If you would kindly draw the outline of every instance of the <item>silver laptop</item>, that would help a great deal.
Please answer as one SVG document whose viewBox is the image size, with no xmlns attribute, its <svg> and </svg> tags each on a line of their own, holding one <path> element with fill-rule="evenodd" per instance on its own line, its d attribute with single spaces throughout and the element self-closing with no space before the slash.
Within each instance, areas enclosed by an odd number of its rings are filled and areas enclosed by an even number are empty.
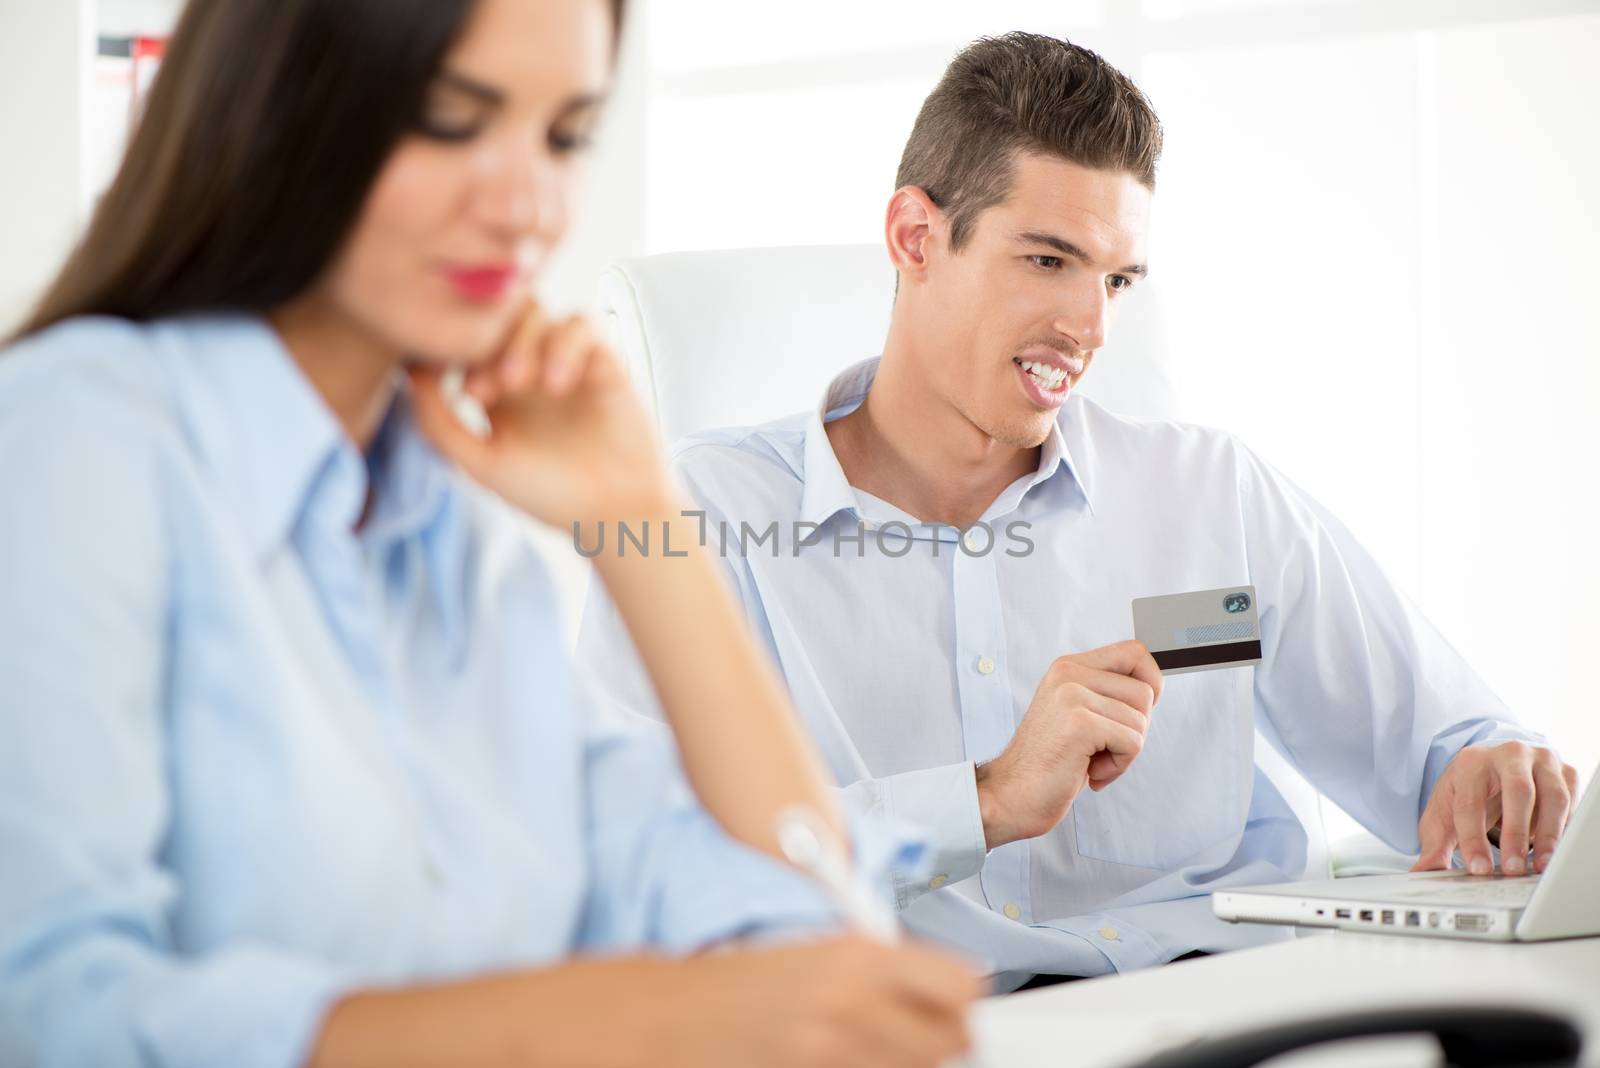
<svg viewBox="0 0 1600 1068">
<path fill-rule="evenodd" d="M 1600 935 L 1600 789 L 1590 788 L 1582 797 L 1544 874 L 1472 876 L 1459 869 L 1280 884 L 1216 892 L 1213 897 L 1214 914 L 1227 921 L 1328 927 L 1406 935 L 1504 941 L 1534 941 Z"/>
</svg>

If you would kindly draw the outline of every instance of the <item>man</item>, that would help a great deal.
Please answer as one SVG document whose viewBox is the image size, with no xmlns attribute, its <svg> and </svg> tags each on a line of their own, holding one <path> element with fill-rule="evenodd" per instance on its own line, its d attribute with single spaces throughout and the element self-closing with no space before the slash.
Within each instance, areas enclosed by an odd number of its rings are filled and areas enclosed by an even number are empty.
<svg viewBox="0 0 1600 1068">
<path fill-rule="evenodd" d="M 1103 974 L 1285 936 L 1279 929 L 1218 923 L 1205 896 L 1215 888 L 1298 878 L 1306 868 L 1307 832 L 1253 758 L 1256 733 L 1349 813 L 1426 868 L 1447 866 L 1456 847 L 1474 873 L 1494 863 L 1488 833 L 1498 825 L 1506 872 L 1544 866 L 1566 821 L 1577 780 L 1536 735 L 1522 728 L 1334 517 L 1226 433 L 1191 425 L 1120 418 L 1075 392 L 1106 338 L 1122 294 L 1141 281 L 1161 127 L 1141 92 L 1094 53 L 1048 37 L 1020 33 L 977 42 L 958 56 L 923 106 L 903 156 L 884 231 L 899 287 L 883 355 L 838 375 L 816 411 L 764 426 L 692 435 L 675 458 L 744 605 L 841 785 L 870 805 L 928 828 L 932 873 L 897 875 L 894 896 L 907 924 L 991 961 L 1000 990 L 1061 977 Z M 1257 586 L 1264 657 L 1257 667 L 1162 677 L 1146 648 L 1126 639 L 1131 598 L 1249 583 Z M 648 712 L 652 704 L 606 603 L 592 599 L 579 654 L 602 667 L 618 702 Z M 744 534 L 778 522 L 779 538 L 755 545 Z"/>
</svg>

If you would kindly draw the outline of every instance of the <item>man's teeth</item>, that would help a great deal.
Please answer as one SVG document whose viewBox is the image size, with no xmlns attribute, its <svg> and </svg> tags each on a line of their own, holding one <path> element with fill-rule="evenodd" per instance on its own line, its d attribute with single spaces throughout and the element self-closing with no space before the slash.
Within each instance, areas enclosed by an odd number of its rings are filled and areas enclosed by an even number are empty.
<svg viewBox="0 0 1600 1068">
<path fill-rule="evenodd" d="M 1021 366 L 1045 389 L 1054 390 L 1059 388 L 1067 376 L 1067 371 L 1042 362 L 1032 361 L 1021 361 Z"/>
</svg>

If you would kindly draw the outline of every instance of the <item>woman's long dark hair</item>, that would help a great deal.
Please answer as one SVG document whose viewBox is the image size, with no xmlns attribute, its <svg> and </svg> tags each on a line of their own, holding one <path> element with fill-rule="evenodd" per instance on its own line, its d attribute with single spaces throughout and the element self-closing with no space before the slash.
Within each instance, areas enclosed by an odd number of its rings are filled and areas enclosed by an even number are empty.
<svg viewBox="0 0 1600 1068">
<path fill-rule="evenodd" d="M 116 176 L 96 209 L 87 232 L 16 336 L 25 337 L 75 315 L 100 314 L 143 321 L 184 312 L 219 309 L 266 311 L 301 293 L 316 279 L 343 243 L 383 162 L 420 113 L 430 81 L 471 15 L 476 0 L 190 0 L 175 29 L 147 103 Z M 613 0 L 612 13 L 620 19 L 621 0 Z"/>
</svg>

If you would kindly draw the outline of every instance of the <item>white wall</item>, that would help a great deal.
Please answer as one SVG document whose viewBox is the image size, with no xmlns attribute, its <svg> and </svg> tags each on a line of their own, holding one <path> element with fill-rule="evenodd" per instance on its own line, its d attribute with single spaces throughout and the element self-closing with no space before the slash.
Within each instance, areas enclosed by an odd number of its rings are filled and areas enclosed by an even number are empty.
<svg viewBox="0 0 1600 1068">
<path fill-rule="evenodd" d="M 3 135 L 4 157 L 0 171 L 0 335 L 9 332 L 35 300 L 39 288 L 70 247 L 82 219 L 83 192 L 80 186 L 80 163 L 85 155 L 79 114 L 89 89 L 92 36 L 89 0 L 5 0 L 0 9 L 0 131 Z"/>
<path fill-rule="evenodd" d="M 1527 720 L 1547 727 L 1587 777 L 1600 757 L 1600 724 L 1586 667 L 1600 627 L 1588 606 L 1600 593 L 1592 470 L 1600 452 L 1597 316 L 1591 294 L 1600 278 L 1592 253 L 1600 234 L 1592 192 L 1600 178 L 1600 136 L 1583 116 L 1600 93 L 1600 79 L 1584 57 L 1600 45 L 1600 14 L 1154 55 L 1144 78 L 1173 135 L 1161 192 L 1160 280 L 1169 303 L 1181 386 L 1194 418 L 1235 429 L 1339 513 L 1501 696 Z M 1327 92 L 1263 92 L 1265 85 L 1330 86 Z"/>
<path fill-rule="evenodd" d="M 0 187 L 0 233 L 5 236 L 0 262 L 0 336 L 16 325 L 39 297 L 86 224 L 94 202 L 114 172 L 125 136 L 129 101 L 119 77 L 126 74 L 126 62 L 97 58 L 97 36 L 161 35 L 169 31 L 181 6 L 178 0 L 3 0 L 0 4 L 0 126 L 6 148 Z"/>
</svg>

